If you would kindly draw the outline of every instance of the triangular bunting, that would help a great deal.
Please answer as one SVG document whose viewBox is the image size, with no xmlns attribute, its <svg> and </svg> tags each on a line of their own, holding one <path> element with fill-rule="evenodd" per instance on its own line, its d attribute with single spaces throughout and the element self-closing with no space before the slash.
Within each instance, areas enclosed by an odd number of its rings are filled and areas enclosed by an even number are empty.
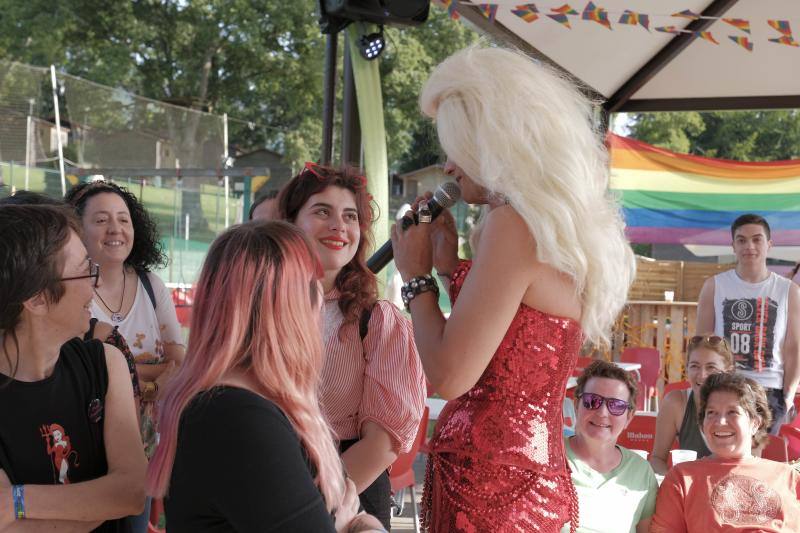
<svg viewBox="0 0 800 533">
<path fill-rule="evenodd" d="M 497 12 L 498 8 L 498 4 L 479 4 L 480 9 L 483 14 L 490 22 L 494 22 Z"/>
<path fill-rule="evenodd" d="M 774 43 L 786 45 L 794 47 L 800 47 L 800 43 L 789 36 L 783 36 L 779 38 L 771 38 L 767 40 Z"/>
<path fill-rule="evenodd" d="M 713 36 L 710 31 L 697 31 L 695 32 L 694 33 L 695 37 L 705 40 L 714 44 L 719 45 L 719 43 Z"/>
<path fill-rule="evenodd" d="M 677 34 L 683 33 L 684 30 L 681 29 L 676 26 L 663 26 L 659 27 L 655 27 L 654 30 L 658 32 L 666 33 Z"/>
<path fill-rule="evenodd" d="M 626 10 L 621 16 L 618 23 L 622 24 L 631 25 L 635 25 L 639 24 L 649 31 L 649 16 L 645 14 L 634 12 L 630 10 Z"/>
<path fill-rule="evenodd" d="M 722 20 L 730 25 L 735 27 L 749 34 L 751 33 L 750 24 L 749 20 L 734 18 L 735 19 L 727 18 L 723 18 Z"/>
<path fill-rule="evenodd" d="M 557 22 L 562 25 L 571 30 L 571 25 L 567 15 L 578 15 L 578 12 L 573 9 L 569 4 L 565 4 L 558 8 L 551 8 L 552 14 L 547 14 L 546 16 Z"/>
<path fill-rule="evenodd" d="M 460 15 L 457 9 L 457 0 L 436 0 L 443 8 L 447 10 L 449 15 L 451 19 L 455 20 L 459 19 Z"/>
<path fill-rule="evenodd" d="M 608 12 L 604 9 L 596 6 L 593 2 L 589 1 L 586 6 L 581 16 L 582 20 L 586 20 L 593 21 L 611 30 L 611 25 L 608 16 Z"/>
<path fill-rule="evenodd" d="M 753 43 L 749 41 L 748 37 L 732 36 L 728 36 L 730 40 L 747 50 L 752 52 L 753 48 Z"/>
<path fill-rule="evenodd" d="M 788 20 L 767 20 L 768 24 L 773 28 L 781 33 L 783 37 L 777 38 L 773 38 L 767 39 L 771 42 L 796 47 L 800 47 L 800 43 L 795 40 L 792 34 L 790 24 Z"/>
<path fill-rule="evenodd" d="M 696 20 L 702 17 L 699 14 L 695 13 L 688 9 L 678 13 L 674 13 L 671 15 L 672 17 L 685 18 L 691 20 Z"/>
<path fill-rule="evenodd" d="M 523 4 L 518 6 L 514 9 L 512 9 L 512 13 L 523 19 L 526 23 L 531 23 L 535 21 L 539 18 L 539 12 L 535 4 Z"/>
</svg>

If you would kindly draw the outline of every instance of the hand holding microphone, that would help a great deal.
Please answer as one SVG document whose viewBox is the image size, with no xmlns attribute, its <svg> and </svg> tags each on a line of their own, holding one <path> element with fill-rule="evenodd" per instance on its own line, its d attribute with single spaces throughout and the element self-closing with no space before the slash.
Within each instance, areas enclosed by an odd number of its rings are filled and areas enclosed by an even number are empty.
<svg viewBox="0 0 800 533">
<path fill-rule="evenodd" d="M 420 223 L 420 214 L 422 217 L 422 221 L 427 220 L 431 222 L 445 210 L 451 207 L 457 203 L 461 195 L 460 190 L 457 184 L 452 182 L 448 182 L 439 186 L 433 194 L 432 198 L 426 202 L 427 211 L 429 212 L 430 219 L 426 219 L 429 213 L 423 212 L 409 213 L 401 219 L 399 225 L 393 226 L 393 231 L 404 231 L 416 224 Z M 392 241 L 387 241 L 384 245 L 369 258 L 367 262 L 367 266 L 371 271 L 376 273 L 383 269 L 394 257 Z"/>
</svg>

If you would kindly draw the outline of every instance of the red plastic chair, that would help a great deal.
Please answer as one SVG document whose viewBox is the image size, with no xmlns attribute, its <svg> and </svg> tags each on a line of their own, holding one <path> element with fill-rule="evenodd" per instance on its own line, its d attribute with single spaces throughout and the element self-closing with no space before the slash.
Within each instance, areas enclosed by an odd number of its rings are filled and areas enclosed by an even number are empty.
<svg viewBox="0 0 800 533">
<path fill-rule="evenodd" d="M 163 500 L 153 498 L 151 502 L 150 514 L 149 516 L 147 533 L 166 533 L 166 529 L 159 529 L 158 526 L 163 510 Z"/>
<path fill-rule="evenodd" d="M 413 463 L 426 438 L 428 422 L 429 410 L 426 405 L 421 419 L 417 435 L 411 449 L 407 453 L 400 453 L 390 469 L 389 475 L 392 493 L 395 495 L 396 517 L 403 513 L 405 498 L 405 489 L 410 487 L 410 492 L 414 521 L 415 532 L 420 533 L 420 526 L 416 498 L 415 486 L 416 482 L 413 469 Z"/>
<path fill-rule="evenodd" d="M 785 463 L 788 462 L 788 454 L 786 442 L 782 437 L 773 435 L 768 435 L 768 439 L 767 444 L 763 450 L 761 456 L 762 458 Z"/>
<path fill-rule="evenodd" d="M 624 430 L 618 439 L 616 443 L 630 449 L 635 449 L 644 450 L 651 454 L 653 448 L 656 422 L 656 415 L 648 413 L 643 413 L 635 415 L 628 427 Z"/>
<path fill-rule="evenodd" d="M 787 456 L 790 461 L 797 461 L 800 457 L 800 427 L 794 424 L 800 420 L 800 415 L 795 419 L 795 423 L 782 425 L 779 431 L 779 435 L 785 439 L 787 450 Z"/>
<path fill-rule="evenodd" d="M 639 373 L 641 377 L 641 381 L 644 386 L 644 395 L 643 402 L 657 397 L 657 391 L 656 384 L 661 372 L 661 360 L 659 351 L 655 348 L 641 347 L 629 347 L 624 350 L 621 356 L 621 361 L 626 362 L 639 363 L 641 366 Z"/>
</svg>

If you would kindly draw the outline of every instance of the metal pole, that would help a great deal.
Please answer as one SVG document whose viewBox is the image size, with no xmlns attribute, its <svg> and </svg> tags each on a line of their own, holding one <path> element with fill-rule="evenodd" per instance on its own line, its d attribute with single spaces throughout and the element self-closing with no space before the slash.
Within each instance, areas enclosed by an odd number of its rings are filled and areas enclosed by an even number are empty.
<svg viewBox="0 0 800 533">
<path fill-rule="evenodd" d="M 338 33 L 332 33 L 327 36 L 325 55 L 323 101 L 323 126 L 322 149 L 320 161 L 323 164 L 330 164 L 333 157 L 333 133 L 334 117 L 336 70 Z"/>
<path fill-rule="evenodd" d="M 25 174 L 24 182 L 25 184 L 25 190 L 29 190 L 29 178 L 32 155 L 31 139 L 32 131 L 32 116 L 34 99 L 29 99 L 29 113 L 27 117 L 26 130 Z"/>
<path fill-rule="evenodd" d="M 55 67 L 51 63 L 51 79 L 53 95 L 55 114 L 57 138 L 58 157 L 62 191 L 62 195 L 66 195 L 66 184 L 64 164 L 63 149 L 61 137 L 61 130 L 59 106 L 57 84 Z"/>
<path fill-rule="evenodd" d="M 342 163 L 361 166 L 361 134 L 356 96 L 356 91 L 350 51 L 350 39 L 345 35 L 344 61 L 343 73 L 344 79 L 343 95 L 342 138 L 342 144 L 341 159 Z"/>
<path fill-rule="evenodd" d="M 223 141 L 224 145 L 223 162 L 223 168 L 227 170 L 229 153 L 228 144 L 228 118 L 227 113 L 223 113 Z M 225 202 L 225 228 L 229 228 L 229 218 L 230 212 L 228 200 L 230 195 L 230 187 L 229 176 L 225 173 L 224 180 Z"/>
</svg>

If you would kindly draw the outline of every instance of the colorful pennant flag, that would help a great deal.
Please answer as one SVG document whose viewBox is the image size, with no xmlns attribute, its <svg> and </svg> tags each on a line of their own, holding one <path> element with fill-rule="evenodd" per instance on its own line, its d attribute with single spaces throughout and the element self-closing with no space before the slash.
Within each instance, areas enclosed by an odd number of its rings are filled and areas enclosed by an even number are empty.
<svg viewBox="0 0 800 533">
<path fill-rule="evenodd" d="M 796 47 L 800 47 L 800 44 L 793 37 L 789 22 L 788 20 L 767 20 L 768 24 L 783 35 L 779 38 L 773 38 L 767 39 L 771 42 Z"/>
<path fill-rule="evenodd" d="M 565 4 L 558 8 L 551 8 L 552 14 L 547 14 L 548 17 L 569 29 L 571 29 L 571 25 L 567 15 L 578 15 L 578 12 L 573 9 L 569 4 Z"/>
<path fill-rule="evenodd" d="M 710 31 L 693 31 L 695 37 L 705 40 L 714 44 L 718 45 L 720 44 L 713 36 Z"/>
<path fill-rule="evenodd" d="M 747 50 L 752 52 L 753 48 L 753 43 L 749 41 L 750 40 L 746 37 L 732 36 L 728 36 L 730 40 Z"/>
<path fill-rule="evenodd" d="M 494 22 L 497 12 L 498 8 L 498 4 L 478 4 L 483 14 L 490 22 Z"/>
<path fill-rule="evenodd" d="M 649 31 L 649 15 L 641 13 L 630 11 L 632 10 L 625 10 L 618 22 L 619 24 L 635 25 L 639 24 Z"/>
<path fill-rule="evenodd" d="M 436 0 L 441 4 L 443 8 L 447 10 L 449 15 L 452 20 L 457 20 L 461 17 L 457 9 L 457 0 Z"/>
<path fill-rule="evenodd" d="M 523 4 L 518 6 L 514 9 L 512 9 L 512 13 L 523 19 L 526 23 L 531 23 L 535 21 L 539 18 L 539 12 L 535 4 Z"/>
<path fill-rule="evenodd" d="M 688 9 L 671 15 L 672 17 L 685 18 L 691 20 L 696 20 L 702 17 L 700 15 L 695 13 Z"/>
<path fill-rule="evenodd" d="M 678 34 L 683 33 L 683 29 L 676 27 L 678 26 L 663 26 L 659 27 L 655 27 L 654 30 L 658 32 L 674 34 Z"/>
<path fill-rule="evenodd" d="M 751 33 L 750 24 L 749 20 L 734 18 L 735 19 L 727 18 L 723 18 L 722 20 L 727 23 L 749 34 Z"/>
<path fill-rule="evenodd" d="M 582 20 L 586 20 L 593 21 L 611 30 L 611 25 L 608 17 L 608 13 L 605 9 L 598 7 L 591 1 L 589 1 L 586 6 L 581 16 Z"/>
</svg>

